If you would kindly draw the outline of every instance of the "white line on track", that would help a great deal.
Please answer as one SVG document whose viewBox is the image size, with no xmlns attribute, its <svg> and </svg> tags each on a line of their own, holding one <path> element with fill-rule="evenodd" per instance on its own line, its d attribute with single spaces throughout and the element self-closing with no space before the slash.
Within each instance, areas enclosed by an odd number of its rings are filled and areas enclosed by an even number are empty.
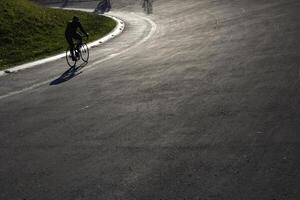
<svg viewBox="0 0 300 200">
<path fill-rule="evenodd" d="M 95 62 L 89 66 L 84 68 L 87 70 L 91 71 L 96 68 L 94 66 L 100 63 L 108 60 L 112 58 L 125 53 L 139 46 L 145 42 L 150 38 L 153 36 L 157 29 L 157 25 L 151 20 L 148 18 L 138 15 L 134 13 L 131 14 L 133 14 L 140 18 L 144 19 L 145 20 L 151 24 L 151 29 L 147 36 L 140 41 L 134 45 L 120 52 L 113 54 L 112 54 L 105 58 Z"/>
<path fill-rule="evenodd" d="M 140 18 L 141 18 L 147 21 L 151 25 L 151 29 L 147 36 L 137 43 L 129 48 L 126 49 L 120 52 L 113 54 L 110 55 L 100 60 L 95 62 L 89 66 L 84 68 L 82 68 L 86 71 L 91 71 L 95 69 L 96 69 L 96 65 L 103 62 L 111 59 L 115 57 L 125 53 L 139 46 L 144 43 L 150 38 L 153 36 L 157 29 L 157 25 L 150 19 L 134 13 L 131 14 L 133 14 Z M 53 78 L 47 80 L 39 83 L 37 83 L 29 87 L 16 91 L 11 92 L 7 94 L 3 95 L 0 96 L 0 100 L 16 95 L 32 90 L 33 90 L 47 84 L 57 77 L 53 77 Z"/>
<path fill-rule="evenodd" d="M 13 96 L 19 94 L 35 89 L 43 85 L 48 84 L 50 83 L 48 82 L 50 82 L 54 79 L 48 79 L 48 80 L 38 83 L 26 88 L 16 91 L 11 92 L 7 94 L 3 95 L 0 96 L 0 100 L 5 99 L 5 98 Z"/>
</svg>

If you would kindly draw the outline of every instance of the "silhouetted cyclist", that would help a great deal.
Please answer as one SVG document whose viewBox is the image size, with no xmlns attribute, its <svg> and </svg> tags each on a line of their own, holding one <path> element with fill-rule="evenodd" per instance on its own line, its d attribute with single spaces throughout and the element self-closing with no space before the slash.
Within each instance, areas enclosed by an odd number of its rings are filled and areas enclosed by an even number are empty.
<svg viewBox="0 0 300 200">
<path fill-rule="evenodd" d="M 81 32 L 85 34 L 88 38 L 88 33 L 86 33 L 81 24 L 80 21 L 79 17 L 75 16 L 74 16 L 71 21 L 68 22 L 65 32 L 65 36 L 68 43 L 70 47 L 71 57 L 72 55 L 72 60 L 74 60 L 76 59 L 74 55 L 74 44 L 73 39 L 77 40 L 79 41 L 79 45 L 76 48 L 78 49 L 82 43 L 82 38 L 81 34 L 77 32 L 78 27 L 79 28 Z"/>
</svg>

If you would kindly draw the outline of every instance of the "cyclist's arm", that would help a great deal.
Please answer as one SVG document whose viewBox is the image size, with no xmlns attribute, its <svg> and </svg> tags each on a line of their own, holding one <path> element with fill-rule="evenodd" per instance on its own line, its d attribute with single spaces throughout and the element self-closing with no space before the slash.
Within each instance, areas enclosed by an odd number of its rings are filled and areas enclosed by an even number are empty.
<svg viewBox="0 0 300 200">
<path fill-rule="evenodd" d="M 85 31 L 80 23 L 79 22 L 79 27 L 80 31 L 86 35 L 88 38 L 88 35 Z"/>
</svg>

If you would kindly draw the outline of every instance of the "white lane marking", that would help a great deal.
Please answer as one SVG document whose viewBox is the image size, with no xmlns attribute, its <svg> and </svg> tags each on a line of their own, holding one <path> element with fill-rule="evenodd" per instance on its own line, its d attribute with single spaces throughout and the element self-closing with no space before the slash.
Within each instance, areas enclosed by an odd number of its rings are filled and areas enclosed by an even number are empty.
<svg viewBox="0 0 300 200">
<path fill-rule="evenodd" d="M 65 53 L 62 53 L 57 55 L 46 58 L 32 62 L 23 64 L 18 66 L 7 69 L 3 71 L 0 71 L 0 77 L 5 75 L 7 74 L 6 71 L 10 72 L 11 73 L 16 72 L 34 67 L 38 66 L 39 65 L 51 62 L 59 59 L 65 57 Z M 89 49 L 90 48 L 98 46 L 108 41 L 113 38 L 122 33 L 125 27 L 125 23 L 120 19 L 116 17 L 110 15 L 106 15 L 106 16 L 111 18 L 117 22 L 117 24 L 115 28 L 109 33 L 105 36 L 100 39 L 88 44 Z M 86 11 L 86 9 L 82 9 L 85 11 Z"/>
<path fill-rule="evenodd" d="M 119 55 L 123 54 L 129 51 L 134 48 L 138 47 L 139 46 L 145 42 L 150 38 L 153 36 L 157 29 L 157 25 L 151 20 L 150 19 L 136 14 L 137 13 L 131 13 L 133 14 L 140 18 L 141 18 L 147 21 L 151 24 L 151 29 L 147 36 L 140 41 L 134 45 L 120 52 L 113 54 L 112 54 L 105 58 L 95 62 L 89 66 L 84 69 L 87 70 L 91 71 L 97 68 L 94 67 L 94 66 L 100 63 L 115 57 Z"/>
<path fill-rule="evenodd" d="M 5 99 L 5 98 L 13 96 L 19 94 L 24 93 L 24 92 L 32 90 L 37 88 L 43 85 L 48 84 L 50 83 L 48 82 L 50 82 L 54 79 L 48 79 L 48 80 L 38 83 L 26 88 L 16 91 L 11 92 L 7 94 L 3 95 L 0 96 L 0 100 Z"/>
<path fill-rule="evenodd" d="M 140 18 L 141 18 L 147 21 L 151 24 L 151 29 L 147 36 L 140 41 L 134 45 L 120 52 L 107 56 L 107 57 L 95 62 L 89 66 L 82 69 L 85 71 L 91 71 L 94 69 L 96 69 L 95 65 L 113 58 L 117 56 L 127 52 L 132 49 L 135 48 L 140 45 L 147 41 L 147 40 L 153 36 L 157 29 L 157 25 L 151 20 L 145 17 L 132 13 L 133 14 Z M 49 83 L 57 77 L 53 77 L 53 78 L 47 80 L 33 85 L 29 87 L 3 95 L 0 96 L 0 100 L 13 96 L 19 94 L 35 89 L 43 85 L 49 84 Z"/>
</svg>

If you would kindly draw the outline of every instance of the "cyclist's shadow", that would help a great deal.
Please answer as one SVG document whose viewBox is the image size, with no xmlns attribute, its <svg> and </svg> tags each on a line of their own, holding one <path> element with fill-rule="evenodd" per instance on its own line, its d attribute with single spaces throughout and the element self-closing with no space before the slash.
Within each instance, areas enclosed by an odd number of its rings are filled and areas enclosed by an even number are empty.
<svg viewBox="0 0 300 200">
<path fill-rule="evenodd" d="M 67 70 L 59 77 L 52 81 L 51 82 L 49 85 L 56 85 L 66 82 L 82 73 L 81 69 L 85 67 L 87 63 L 82 63 L 81 65 L 74 67 L 72 67 Z"/>
</svg>

